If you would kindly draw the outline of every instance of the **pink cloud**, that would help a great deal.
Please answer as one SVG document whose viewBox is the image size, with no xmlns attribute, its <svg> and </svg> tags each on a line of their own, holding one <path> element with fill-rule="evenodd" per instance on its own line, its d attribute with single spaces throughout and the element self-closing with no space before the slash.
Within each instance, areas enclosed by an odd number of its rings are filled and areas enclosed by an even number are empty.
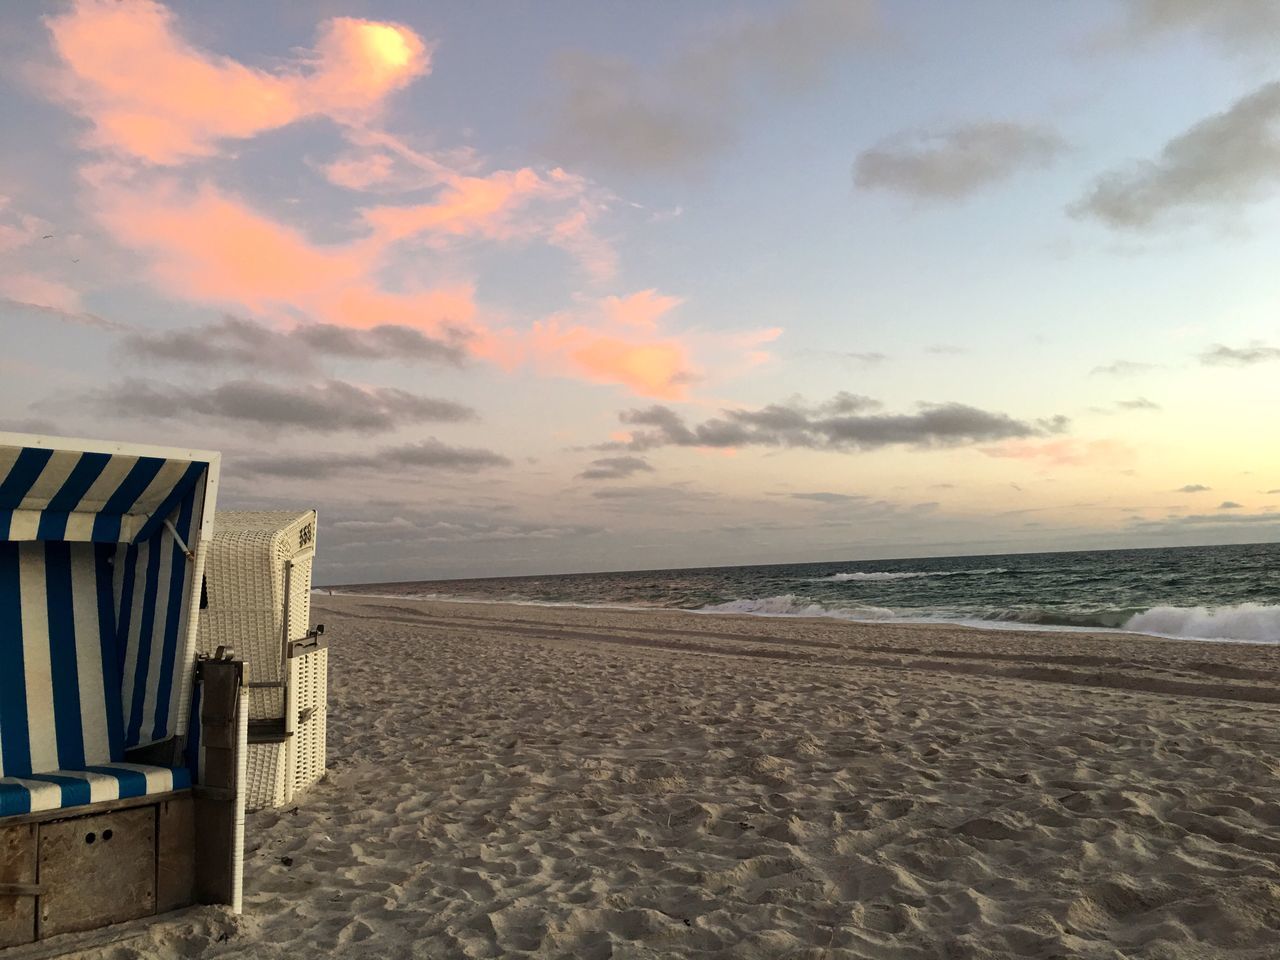
<svg viewBox="0 0 1280 960">
<path fill-rule="evenodd" d="M 93 125 L 93 144 L 157 164 L 172 164 L 214 153 L 219 140 L 245 138 L 313 116 L 327 116 L 339 121 L 366 119 L 388 95 L 430 69 L 428 46 L 407 26 L 342 17 L 321 24 L 313 51 L 273 72 L 252 68 L 231 58 L 197 49 L 177 33 L 172 12 L 151 0 L 78 0 L 67 13 L 47 18 L 55 49 L 67 68 L 56 92 Z"/>
<path fill-rule="evenodd" d="M 8 253 L 26 246 L 38 240 L 52 229 L 48 222 L 39 217 L 13 209 L 11 200 L 8 196 L 0 195 L 0 253 Z"/>
<path fill-rule="evenodd" d="M 474 354 L 510 369 L 531 357 L 551 371 L 597 383 L 621 384 L 644 396 L 679 400 L 686 392 L 690 366 L 687 346 L 677 337 L 656 330 L 657 318 L 680 301 L 648 290 L 626 298 L 609 297 L 586 317 L 561 316 L 536 325 L 527 333 L 494 330 L 479 321 L 471 283 L 454 283 L 434 288 L 387 290 L 379 277 L 382 256 L 401 225 L 391 221 L 379 223 L 380 232 L 344 245 L 315 245 L 300 232 L 259 213 L 243 201 L 207 185 L 189 191 L 170 180 L 140 185 L 134 180 L 116 178 L 109 171 L 93 178 L 100 222 L 118 242 L 145 257 L 151 281 L 170 297 L 240 309 L 288 323 L 315 319 L 356 328 L 388 323 L 409 325 L 433 334 L 460 331 L 468 335 L 468 347 Z M 459 217 L 478 212 L 472 206 Z"/>
<path fill-rule="evenodd" d="M 619 326 L 645 331 L 655 330 L 661 317 L 682 303 L 681 298 L 661 295 L 654 288 L 637 292 L 626 297 L 608 296 L 602 302 L 603 311 L 608 321 Z"/>
<path fill-rule="evenodd" d="M 532 349 L 542 366 L 552 372 L 579 376 L 590 382 L 623 385 L 642 396 L 671 400 L 685 399 L 690 366 L 687 349 L 676 337 L 649 341 L 630 339 L 557 317 L 534 324 L 530 339 Z"/>
<path fill-rule="evenodd" d="M 472 353 L 509 370 L 528 361 L 556 375 L 622 386 L 649 398 L 683 399 L 697 376 L 691 357 L 695 344 L 715 352 L 726 367 L 741 353 L 747 367 L 767 356 L 759 347 L 777 332 L 738 335 L 679 333 L 663 328 L 680 299 L 650 289 L 624 296 L 577 295 L 578 306 L 520 330 L 514 320 L 499 327 L 480 319 L 471 277 L 457 275 L 456 257 L 425 259 L 423 248 L 468 247 L 474 239 L 506 243 L 542 242 L 565 251 L 595 286 L 615 277 L 617 254 L 594 226 L 617 198 L 586 180 L 559 168 L 485 171 L 483 161 L 470 149 L 425 152 L 376 127 L 377 111 L 392 93 L 430 71 L 430 48 L 411 28 L 338 16 L 319 25 L 313 48 L 267 71 L 197 47 L 182 37 L 173 13 L 152 0 L 73 0 L 68 12 L 46 18 L 62 67 L 53 91 L 93 127 L 87 143 L 104 155 L 82 171 L 89 206 L 110 237 L 143 259 L 145 277 L 162 294 L 190 302 L 239 310 L 286 325 L 319 320 L 353 328 L 402 323 L 435 335 L 463 333 Z M 178 169 L 184 161 L 215 154 L 222 145 L 318 115 L 340 122 L 350 152 L 319 167 L 330 183 L 355 191 L 434 193 L 427 202 L 363 206 L 345 216 L 360 235 L 346 243 L 315 243 L 301 230 L 265 214 L 243 199 Z M 15 279 L 46 303 L 72 304 L 75 292 L 27 277 Z M 29 231 L 0 217 L 0 243 L 24 243 Z M 429 282 L 422 274 L 451 268 L 456 272 Z M 147 169 L 139 160 L 172 170 Z"/>
<path fill-rule="evenodd" d="M 387 241 L 400 240 L 427 232 L 457 235 L 478 234 L 495 239 L 509 239 L 518 232 L 511 222 L 511 215 L 517 207 L 532 198 L 547 193 L 547 184 L 533 169 L 523 168 L 516 171 L 500 171 L 487 176 L 450 176 L 438 199 L 430 203 L 407 206 L 381 206 L 364 211 L 364 220 Z"/>
<path fill-rule="evenodd" d="M 82 309 L 79 293 L 62 282 L 30 272 L 17 272 L 0 277 L 0 297 L 28 305 L 66 314 L 79 314 Z"/>
<path fill-rule="evenodd" d="M 471 284 L 459 282 L 434 289 L 388 291 L 376 277 L 382 246 L 371 238 L 333 247 L 313 244 L 300 232 L 258 213 L 245 203 L 208 185 L 189 192 L 170 180 L 144 186 L 106 179 L 97 186 L 98 219 L 118 242 L 147 258 L 151 280 L 165 293 L 181 299 L 238 308 L 279 319 L 311 318 L 359 328 L 394 322 L 433 332 L 469 329 L 475 314 Z"/>
<path fill-rule="evenodd" d="M 987 456 L 1045 463 L 1054 466 L 1087 466 L 1116 465 L 1132 462 L 1136 453 L 1131 447 L 1123 442 L 1108 439 L 1085 441 L 1069 438 L 1042 441 L 1026 440 L 1011 440 L 996 446 L 980 448 Z"/>
</svg>

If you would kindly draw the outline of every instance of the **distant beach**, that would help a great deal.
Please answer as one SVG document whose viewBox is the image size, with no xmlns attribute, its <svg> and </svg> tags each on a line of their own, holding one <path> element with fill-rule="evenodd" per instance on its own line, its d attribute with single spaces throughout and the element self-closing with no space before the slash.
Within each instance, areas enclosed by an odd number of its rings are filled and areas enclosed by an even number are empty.
<svg viewBox="0 0 1280 960">
<path fill-rule="evenodd" d="M 1280 647 L 1167 641 L 1129 635 L 975 630 L 948 626 L 457 603 L 318 595 L 314 614 L 332 637 L 330 774 L 291 808 L 254 814 L 248 828 L 244 916 L 205 908 L 43 945 L 85 958 L 253 957 L 831 958 L 1127 958 L 1271 960 L 1280 930 Z"/>
</svg>

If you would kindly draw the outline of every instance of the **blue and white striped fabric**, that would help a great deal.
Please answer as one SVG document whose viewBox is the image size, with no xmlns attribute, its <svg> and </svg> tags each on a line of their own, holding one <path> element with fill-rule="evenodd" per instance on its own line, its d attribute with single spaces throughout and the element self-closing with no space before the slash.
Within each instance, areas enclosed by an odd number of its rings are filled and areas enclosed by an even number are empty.
<svg viewBox="0 0 1280 960">
<path fill-rule="evenodd" d="M 192 784 L 188 769 L 126 763 L 104 763 L 73 769 L 31 774 L 24 777 L 0 777 L 0 817 L 53 810 L 110 800 L 154 795 L 187 788 Z"/>
<path fill-rule="evenodd" d="M 209 466 L 204 462 L 156 457 L 54 449 L 43 446 L 0 446 L 0 540 L 65 540 L 82 542 L 131 543 L 149 539 L 188 489 L 196 485 Z"/>
<path fill-rule="evenodd" d="M 0 543 L 0 776 L 21 775 L 123 759 L 124 740 L 121 706 L 114 596 L 109 561 L 118 548 L 109 545 L 58 542 Z"/>
<path fill-rule="evenodd" d="M 122 763 L 126 750 L 166 740 L 184 732 L 192 669 L 193 608 L 198 597 L 202 549 L 193 563 L 182 544 L 197 548 L 211 463 L 202 460 L 70 450 L 0 443 L 0 791 L 5 805 L 44 804 L 57 795 L 61 804 L 136 795 L 127 791 L 175 776 L 106 768 Z"/>
</svg>

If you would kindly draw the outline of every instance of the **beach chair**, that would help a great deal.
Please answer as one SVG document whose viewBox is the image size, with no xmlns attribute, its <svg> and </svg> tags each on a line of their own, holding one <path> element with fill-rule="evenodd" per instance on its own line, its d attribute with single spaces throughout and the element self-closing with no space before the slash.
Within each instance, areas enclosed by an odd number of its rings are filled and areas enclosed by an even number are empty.
<svg viewBox="0 0 1280 960">
<path fill-rule="evenodd" d="M 318 780 L 325 772 L 328 650 L 322 627 L 310 628 L 310 609 L 313 560 L 316 548 L 317 516 L 315 511 L 218 512 L 206 568 L 207 607 L 201 614 L 198 649 L 210 654 L 222 646 L 232 647 L 245 659 L 250 708 L 245 802 L 250 810 L 292 803 L 295 794 Z"/>
<path fill-rule="evenodd" d="M 0 433 L 0 948 L 167 911 L 198 902 L 240 906 L 243 838 L 242 745 L 248 731 L 242 665 L 224 652 L 196 661 L 195 644 L 202 570 L 210 534 L 220 457 L 216 453 Z"/>
</svg>

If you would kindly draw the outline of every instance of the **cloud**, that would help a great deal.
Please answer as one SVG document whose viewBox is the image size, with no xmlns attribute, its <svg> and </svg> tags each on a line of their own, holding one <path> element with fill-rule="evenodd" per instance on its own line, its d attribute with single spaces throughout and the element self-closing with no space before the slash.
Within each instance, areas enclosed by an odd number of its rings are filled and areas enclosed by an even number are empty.
<svg viewBox="0 0 1280 960">
<path fill-rule="evenodd" d="M 39 418 L 0 418 L 0 431 L 18 433 L 37 434 L 51 436 L 61 435 L 55 421 Z"/>
<path fill-rule="evenodd" d="M 629 440 L 607 444 L 604 448 L 641 451 L 666 446 L 729 448 L 749 446 L 805 448 L 845 452 L 901 445 L 923 448 L 952 446 L 1057 433 L 1066 428 L 1066 417 L 1030 422 L 956 403 L 924 404 L 913 414 L 870 413 L 881 405 L 870 398 L 843 392 L 827 402 L 813 407 L 798 400 L 766 406 L 757 410 L 727 409 L 721 415 L 690 427 L 673 409 L 661 405 L 621 412 L 620 420 L 628 426 L 642 428 L 632 431 Z"/>
<path fill-rule="evenodd" d="M 319 358 L 404 360 L 461 365 L 466 355 L 460 338 L 434 339 L 409 326 L 385 325 L 359 330 L 321 323 L 303 324 L 281 331 L 249 319 L 229 316 L 195 327 L 164 331 L 136 331 L 125 337 L 121 344 L 130 354 L 152 360 L 205 367 L 221 366 L 314 372 Z"/>
<path fill-rule="evenodd" d="M 1108 439 L 1085 441 L 1067 438 L 1044 441 L 1014 440 L 990 447 L 982 448 L 984 454 L 997 458 L 1031 461 L 1040 461 L 1053 466 L 1096 466 L 1126 464 L 1132 461 L 1134 454 L 1132 448 L 1121 442 Z"/>
<path fill-rule="evenodd" d="M 587 469 L 577 475 L 579 479 L 594 480 L 603 480 L 624 479 L 640 472 L 652 472 L 654 468 L 643 457 L 629 456 L 601 458 L 591 461 Z"/>
<path fill-rule="evenodd" d="M 1200 121 L 1167 143 L 1156 158 L 1102 175 L 1090 191 L 1068 209 L 1076 217 L 1091 217 L 1114 229 L 1140 230 L 1153 227 L 1175 211 L 1234 210 L 1267 194 L 1280 180 L 1280 81 L 1271 81 L 1235 102 L 1228 110 Z"/>
<path fill-rule="evenodd" d="M 1150 371 L 1157 368 L 1155 364 L 1131 361 L 1121 359 L 1109 364 L 1094 367 L 1090 372 L 1091 375 L 1100 375 L 1122 377 L 1127 377 Z"/>
<path fill-rule="evenodd" d="M 870 0 L 792 0 L 767 15 L 735 17 L 679 53 L 649 69 L 627 60 L 577 53 L 562 57 L 558 67 L 561 89 L 554 110 L 549 149 L 564 161 L 595 163 L 629 173 L 680 171 L 696 166 L 735 142 L 745 114 L 762 93 L 776 96 L 797 95 L 814 86 L 853 48 L 875 35 L 875 9 Z"/>
<path fill-rule="evenodd" d="M 1221 503 L 1218 508 L 1220 510 L 1228 510 L 1241 509 L 1243 505 L 1233 501 L 1228 500 Z"/>
<path fill-rule="evenodd" d="M 1126 410 L 1143 411 L 1158 411 L 1162 409 L 1160 405 L 1144 397 L 1138 397 L 1132 399 L 1116 401 L 1116 407 Z"/>
<path fill-rule="evenodd" d="M 1174 492 L 1187 493 L 1192 493 L 1205 492 L 1211 490 L 1211 487 L 1200 484 L 1188 484 L 1175 490 Z"/>
<path fill-rule="evenodd" d="M 805 492 L 791 493 L 787 495 L 792 499 L 811 501 L 831 505 L 861 503 L 867 500 L 866 496 L 844 494 L 832 492 L 819 491 L 815 492 Z"/>
<path fill-rule="evenodd" d="M 1237 50 L 1280 41 L 1280 8 L 1267 0 L 1146 0 L 1127 0 L 1128 16 L 1123 25 L 1108 38 L 1112 43 L 1142 41 L 1176 31 L 1193 30 L 1203 34 L 1229 50 Z"/>
<path fill-rule="evenodd" d="M 662 334 L 658 327 L 659 319 L 682 302 L 679 298 L 661 296 L 649 290 L 625 298 L 609 297 L 597 303 L 586 312 L 560 312 L 534 324 L 529 339 L 530 349 L 540 366 L 552 373 L 569 373 L 596 383 L 620 383 L 640 395 L 663 399 L 683 399 L 689 385 L 696 377 L 686 344 L 676 337 Z"/>
<path fill-rule="evenodd" d="M 889 359 L 887 355 L 882 352 L 846 352 L 839 355 L 843 357 L 870 366 L 878 365 Z"/>
<path fill-rule="evenodd" d="M 859 154 L 854 165 L 854 184 L 863 189 L 879 189 L 925 200 L 959 199 L 1023 171 L 1046 167 L 1066 149 L 1064 142 L 1053 132 L 1037 127 L 1009 122 L 981 122 L 961 125 L 941 130 L 898 134 Z"/>
<path fill-rule="evenodd" d="M 1200 354 L 1200 363 L 1213 366 L 1247 366 L 1265 362 L 1280 360 L 1280 348 L 1269 346 L 1256 341 L 1249 346 L 1236 348 L 1217 344 Z"/>
<path fill-rule="evenodd" d="M 923 352 L 936 355 L 953 356 L 961 355 L 968 352 L 966 348 L 949 344 L 938 344 L 926 346 Z"/>
<path fill-rule="evenodd" d="M 97 147 L 156 164 L 174 164 L 215 153 L 220 141 L 243 139 L 311 117 L 324 116 L 342 123 L 367 123 L 389 95 L 430 70 L 429 48 L 413 30 L 400 25 L 337 16 L 320 25 L 314 47 L 268 72 L 198 48 L 179 35 L 171 11 L 149 0 L 78 0 L 67 13 L 45 18 L 56 51 L 66 68 L 54 92 L 92 125 L 91 142 Z"/>
<path fill-rule="evenodd" d="M 469 353 L 510 368 L 530 360 L 552 373 L 604 384 L 622 384 L 640 395 L 668 399 L 682 398 L 694 372 L 685 340 L 657 329 L 656 320 L 680 301 L 646 290 L 640 296 L 604 298 L 578 310 L 562 312 L 535 323 L 527 332 L 491 329 L 478 321 L 472 284 L 465 282 L 429 288 L 408 279 L 397 289 L 387 289 L 382 273 L 385 237 L 372 235 L 341 245 L 313 245 L 298 231 L 261 215 L 241 201 L 206 185 L 192 192 L 167 182 L 142 186 L 108 180 L 99 187 L 99 218 L 119 242 L 147 257 L 151 279 L 164 292 L 181 299 L 239 309 L 292 326 L 301 315 L 335 327 L 362 329 L 384 326 L 411 327 L 429 337 L 464 345 Z M 777 331 L 742 336 L 739 348 L 749 358 L 759 353 L 752 345 Z M 616 322 L 638 317 L 646 324 Z M 717 346 L 734 346 L 722 337 Z"/>
<path fill-rule="evenodd" d="M 37 308 L 45 308 L 70 316 L 83 314 L 79 293 L 64 283 L 28 271 L 21 271 L 0 276 L 0 298 Z"/>
<path fill-rule="evenodd" d="M 678 298 L 648 290 L 626 295 L 575 294 L 578 305 L 518 328 L 492 326 L 476 304 L 476 271 L 465 258 L 478 243 L 541 243 L 566 252 L 593 285 L 609 280 L 617 271 L 616 253 L 595 231 L 595 221 L 616 199 L 606 191 L 560 168 L 482 171 L 482 160 L 470 150 L 423 152 L 377 127 L 378 109 L 390 94 L 429 70 L 428 46 L 407 27 L 339 17 L 321 24 L 314 48 L 263 71 L 197 47 L 180 36 L 175 15 L 149 0 L 81 0 L 47 21 L 61 65 L 47 77 L 52 93 L 94 124 L 88 144 L 105 155 L 80 169 L 88 207 L 113 241 L 142 259 L 139 275 L 159 295 L 255 317 L 295 343 L 307 339 L 310 354 L 381 356 L 393 336 L 417 357 L 456 358 L 461 350 L 510 370 L 529 362 L 550 374 L 625 387 L 642 396 L 679 400 L 702 374 L 691 359 L 692 336 L 661 329 Z M 216 168 L 184 162 L 218 153 L 228 143 L 322 114 L 340 123 L 348 153 L 318 168 L 343 189 L 412 194 L 413 203 L 378 203 L 357 208 L 328 232 L 346 239 L 315 242 L 301 229 L 264 212 L 210 180 Z M 698 337 L 718 358 L 736 354 L 746 366 L 765 358 L 762 333 Z M 246 366 L 256 331 L 199 328 L 217 342 L 212 352 L 224 364 Z M 167 341 L 131 345 L 180 363 L 196 344 L 176 334 Z M 284 361 L 298 370 L 314 368 L 314 357 Z M 13 224 L 19 241 L 27 228 Z"/>
<path fill-rule="evenodd" d="M 487 449 L 450 446 L 433 437 L 416 443 L 387 447 L 371 453 L 282 454 L 274 456 L 253 457 L 232 461 L 228 470 L 263 476 L 320 479 L 356 471 L 398 472 L 437 471 L 473 473 L 487 468 L 512 465 L 507 457 Z"/>
<path fill-rule="evenodd" d="M 0 254 L 7 253 L 29 246 L 46 237 L 53 229 L 51 224 L 43 218 L 15 209 L 9 196 L 0 195 Z"/>
<path fill-rule="evenodd" d="M 1171 515 L 1162 519 L 1134 521 L 1130 526 L 1147 530 L 1157 531 L 1164 530 L 1172 532 L 1188 527 L 1225 526 L 1229 525 L 1234 527 L 1261 524 L 1269 525 L 1280 524 L 1280 512 L 1265 512 L 1249 514 L 1223 512 L 1225 513 L 1201 514 L 1179 516 Z"/>
<path fill-rule="evenodd" d="M 99 404 L 106 415 L 167 420 L 195 417 L 246 423 L 273 429 L 288 428 L 321 433 L 349 431 L 385 432 L 407 424 L 427 422 L 459 422 L 477 419 L 476 411 L 451 401 L 425 397 L 394 388 L 365 388 L 335 380 L 289 387 L 240 379 L 207 389 L 192 389 L 138 380 L 126 380 L 115 386 L 86 395 L 81 402 Z"/>
</svg>

